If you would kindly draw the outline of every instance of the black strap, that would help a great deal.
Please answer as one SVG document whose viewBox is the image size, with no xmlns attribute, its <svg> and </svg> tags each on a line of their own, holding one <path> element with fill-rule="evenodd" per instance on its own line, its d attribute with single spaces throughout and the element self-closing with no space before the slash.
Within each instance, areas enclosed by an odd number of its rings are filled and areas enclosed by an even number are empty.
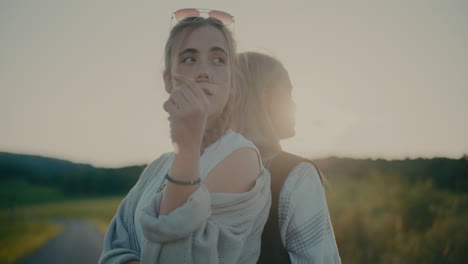
<svg viewBox="0 0 468 264">
<path fill-rule="evenodd" d="M 290 172 L 301 162 L 308 162 L 316 166 L 312 161 L 284 151 L 272 160 L 267 168 L 269 170 L 271 177 L 271 184 L 272 202 L 269 216 L 263 231 L 262 236 L 261 253 L 257 263 L 262 264 L 286 264 L 291 263 L 288 252 L 282 243 L 279 230 L 278 211 L 280 191 Z"/>
</svg>

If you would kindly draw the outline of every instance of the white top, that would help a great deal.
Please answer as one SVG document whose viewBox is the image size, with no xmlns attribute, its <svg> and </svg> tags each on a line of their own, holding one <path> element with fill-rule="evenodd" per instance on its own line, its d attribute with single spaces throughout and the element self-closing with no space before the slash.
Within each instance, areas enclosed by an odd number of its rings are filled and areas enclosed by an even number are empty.
<svg viewBox="0 0 468 264">
<path fill-rule="evenodd" d="M 288 251 L 292 264 L 305 263 L 314 263 L 319 264 L 323 263 L 332 264 L 337 264 L 341 262 L 329 214 L 325 193 L 318 173 L 316 169 L 311 163 L 305 162 L 301 162 L 291 171 L 284 184 L 280 193 L 278 214 L 279 214 L 280 233 L 283 244 Z"/>
<path fill-rule="evenodd" d="M 260 163 L 261 170 L 264 170 L 258 150 L 253 143 L 249 141 L 239 134 L 229 129 L 221 139 L 207 147 L 200 158 L 200 176 L 202 181 L 206 178 L 209 173 L 221 161 L 237 149 L 246 147 L 249 148 L 253 148 L 257 153 Z M 171 153 L 170 161 L 168 162 L 166 167 L 161 170 L 159 174 L 152 178 L 147 185 L 137 205 L 135 213 L 135 226 L 138 242 L 142 247 L 144 238 L 141 225 L 139 220 L 143 214 L 143 208 L 151 205 L 152 201 L 158 192 L 160 192 L 165 182 L 164 177 L 171 167 L 173 160 L 173 154 Z"/>
<path fill-rule="evenodd" d="M 146 167 L 137 183 L 129 193 L 120 206 L 110 225 L 106 234 L 103 251 L 99 263 L 123 263 L 132 259 L 137 259 L 144 263 L 256 263 L 260 252 L 261 233 L 268 216 L 271 201 L 269 172 L 261 165 L 261 174 L 252 189 L 244 193 L 209 193 L 203 182 L 189 197 L 187 202 L 167 215 L 159 216 L 158 212 L 162 194 L 157 192 L 172 164 L 173 153 L 162 156 Z M 205 150 L 200 159 L 200 175 L 203 180 L 215 166 L 233 152 L 241 148 L 252 148 L 259 154 L 258 150 L 254 144 L 229 129 L 224 136 Z"/>
</svg>

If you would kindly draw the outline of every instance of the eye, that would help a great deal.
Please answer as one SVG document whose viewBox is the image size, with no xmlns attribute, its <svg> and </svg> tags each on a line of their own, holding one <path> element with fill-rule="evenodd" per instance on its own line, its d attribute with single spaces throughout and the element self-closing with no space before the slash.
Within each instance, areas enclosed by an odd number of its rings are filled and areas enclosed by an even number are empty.
<svg viewBox="0 0 468 264">
<path fill-rule="evenodd" d="M 183 59 L 182 62 L 185 63 L 191 63 L 195 62 L 195 59 L 192 57 L 187 57 Z"/>
<path fill-rule="evenodd" d="M 217 64 L 225 64 L 225 62 L 224 58 L 219 57 L 215 57 L 213 61 Z"/>
</svg>

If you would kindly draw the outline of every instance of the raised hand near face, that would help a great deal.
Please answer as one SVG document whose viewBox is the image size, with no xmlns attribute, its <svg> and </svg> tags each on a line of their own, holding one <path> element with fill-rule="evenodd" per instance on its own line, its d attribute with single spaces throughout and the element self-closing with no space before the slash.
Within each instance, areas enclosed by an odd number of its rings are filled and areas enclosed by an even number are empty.
<svg viewBox="0 0 468 264">
<path fill-rule="evenodd" d="M 164 110 L 169 113 L 171 139 L 175 146 L 177 151 L 185 149 L 200 149 L 202 142 L 203 135 L 205 130 L 208 116 L 208 103 L 207 95 L 209 95 L 209 90 L 204 91 L 194 79 L 178 74 L 174 74 L 175 86 L 171 92 L 169 98 L 163 105 Z"/>
</svg>

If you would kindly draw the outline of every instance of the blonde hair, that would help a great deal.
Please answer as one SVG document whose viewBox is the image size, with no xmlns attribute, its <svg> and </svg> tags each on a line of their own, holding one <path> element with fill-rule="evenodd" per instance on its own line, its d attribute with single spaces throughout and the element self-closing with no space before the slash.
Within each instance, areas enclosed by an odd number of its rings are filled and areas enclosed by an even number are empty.
<svg viewBox="0 0 468 264">
<path fill-rule="evenodd" d="M 267 55 L 255 52 L 244 52 L 237 55 L 238 70 L 237 74 L 239 85 L 243 95 L 239 102 L 239 110 L 235 120 L 236 130 L 255 144 L 259 148 L 263 163 L 268 166 L 272 159 L 279 154 L 282 150 L 279 143 L 280 139 L 278 132 L 275 128 L 270 112 L 271 96 L 271 91 L 276 88 L 278 79 L 287 77 L 287 72 L 281 62 L 275 58 Z"/>
<path fill-rule="evenodd" d="M 289 78 L 287 71 L 279 60 L 271 56 L 255 52 L 246 52 L 238 54 L 238 66 L 237 75 L 239 86 L 243 96 L 239 103 L 239 109 L 238 114 L 234 120 L 236 129 L 257 146 L 260 152 L 264 166 L 268 167 L 273 159 L 282 152 L 279 142 L 281 138 L 278 131 L 273 122 L 270 110 L 270 105 L 273 100 L 271 95 L 273 90 L 283 88 L 278 86 L 279 80 L 285 78 Z M 310 161 L 317 170 L 322 183 L 327 184 L 327 181 L 320 169 L 314 162 Z"/>
<path fill-rule="evenodd" d="M 206 26 L 211 26 L 219 30 L 226 40 L 227 44 L 231 75 L 231 91 L 228 101 L 222 114 L 220 115 L 221 131 L 225 131 L 226 127 L 228 127 L 231 122 L 236 103 L 241 96 L 238 88 L 235 71 L 236 71 L 236 43 L 232 33 L 228 28 L 209 18 L 200 17 L 194 20 L 178 22 L 171 30 L 165 46 L 165 71 L 171 75 L 172 63 L 172 58 L 174 55 L 174 46 L 178 43 L 183 42 L 184 38 L 195 29 Z"/>
</svg>

